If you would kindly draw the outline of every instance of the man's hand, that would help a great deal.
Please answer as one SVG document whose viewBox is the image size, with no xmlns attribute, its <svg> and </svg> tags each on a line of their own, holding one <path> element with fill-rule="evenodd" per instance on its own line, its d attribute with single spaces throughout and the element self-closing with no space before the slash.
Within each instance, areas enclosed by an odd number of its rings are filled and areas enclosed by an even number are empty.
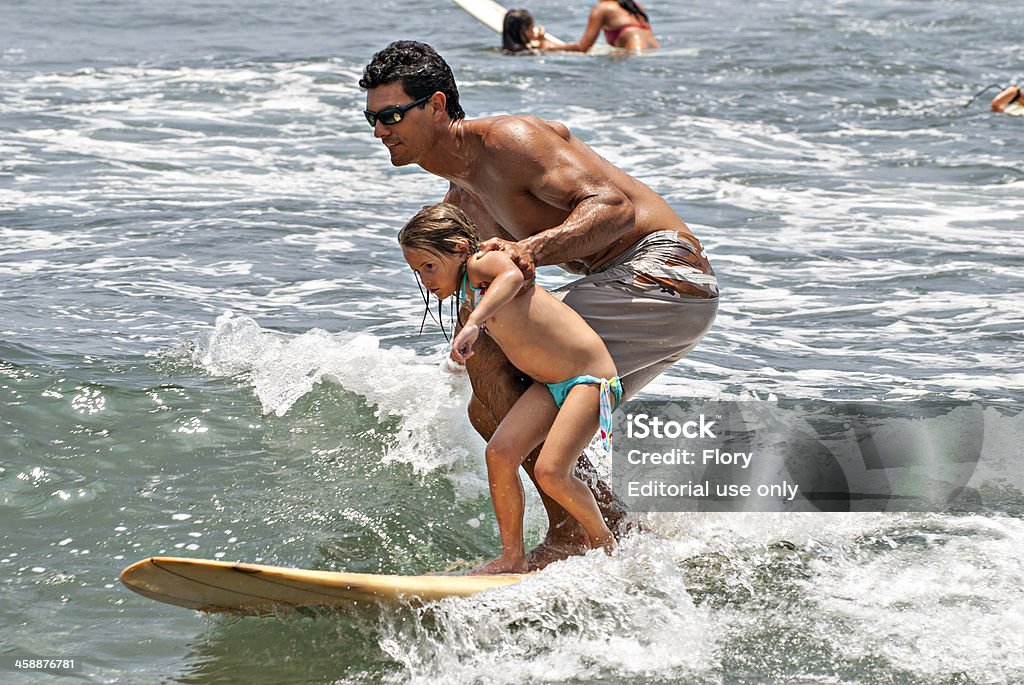
<svg viewBox="0 0 1024 685">
<path fill-rule="evenodd" d="M 505 240 L 498 238 L 492 238 L 480 244 L 481 252 L 501 251 L 513 261 L 523 274 L 524 278 L 523 290 L 534 285 L 536 270 L 533 252 L 527 247 L 520 243 Z"/>
</svg>

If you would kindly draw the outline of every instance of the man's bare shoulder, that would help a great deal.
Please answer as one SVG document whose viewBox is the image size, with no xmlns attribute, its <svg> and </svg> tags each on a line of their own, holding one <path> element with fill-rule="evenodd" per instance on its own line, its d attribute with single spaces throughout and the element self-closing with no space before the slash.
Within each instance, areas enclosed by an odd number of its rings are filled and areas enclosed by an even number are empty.
<svg viewBox="0 0 1024 685">
<path fill-rule="evenodd" d="M 536 145 L 538 141 L 551 140 L 554 136 L 566 142 L 572 137 L 567 126 L 559 122 L 547 120 L 534 115 L 498 115 L 473 121 L 471 130 L 483 141 L 484 145 L 490 148 L 517 147 L 523 144 Z"/>
</svg>

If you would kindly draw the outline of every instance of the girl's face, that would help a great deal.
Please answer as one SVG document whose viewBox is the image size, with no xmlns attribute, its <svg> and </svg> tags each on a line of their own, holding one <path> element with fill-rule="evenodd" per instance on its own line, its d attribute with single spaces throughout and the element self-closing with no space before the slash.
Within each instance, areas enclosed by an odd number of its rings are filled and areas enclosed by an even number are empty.
<svg viewBox="0 0 1024 685">
<path fill-rule="evenodd" d="M 425 287 L 439 299 L 443 300 L 453 295 L 458 289 L 460 285 L 457 281 L 461 267 L 465 260 L 465 256 L 461 251 L 457 254 L 447 253 L 437 253 L 424 249 L 403 247 L 403 254 L 408 264 L 418 275 Z"/>
</svg>

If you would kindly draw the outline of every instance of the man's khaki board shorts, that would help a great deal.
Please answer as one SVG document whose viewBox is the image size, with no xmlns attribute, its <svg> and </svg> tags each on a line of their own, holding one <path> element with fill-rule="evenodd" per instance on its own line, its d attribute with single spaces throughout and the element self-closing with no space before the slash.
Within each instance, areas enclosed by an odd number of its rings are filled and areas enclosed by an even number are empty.
<svg viewBox="0 0 1024 685">
<path fill-rule="evenodd" d="M 670 229 L 649 234 L 596 272 L 557 289 L 552 292 L 582 316 L 604 341 L 615 363 L 623 385 L 624 399 L 633 395 L 667 368 L 690 352 L 711 327 L 718 311 L 719 295 L 717 279 L 703 250 L 693 237 Z"/>
</svg>

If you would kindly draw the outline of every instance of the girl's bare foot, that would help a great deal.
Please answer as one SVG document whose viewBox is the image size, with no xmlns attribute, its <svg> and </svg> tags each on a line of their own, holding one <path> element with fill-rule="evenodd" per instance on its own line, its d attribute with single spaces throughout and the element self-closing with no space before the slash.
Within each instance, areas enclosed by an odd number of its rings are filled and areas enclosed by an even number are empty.
<svg viewBox="0 0 1024 685">
<path fill-rule="evenodd" d="M 607 535 L 596 538 L 591 541 L 591 548 L 595 549 L 602 548 L 607 555 L 611 556 L 617 547 L 617 542 L 614 536 L 609 532 Z"/>
</svg>

